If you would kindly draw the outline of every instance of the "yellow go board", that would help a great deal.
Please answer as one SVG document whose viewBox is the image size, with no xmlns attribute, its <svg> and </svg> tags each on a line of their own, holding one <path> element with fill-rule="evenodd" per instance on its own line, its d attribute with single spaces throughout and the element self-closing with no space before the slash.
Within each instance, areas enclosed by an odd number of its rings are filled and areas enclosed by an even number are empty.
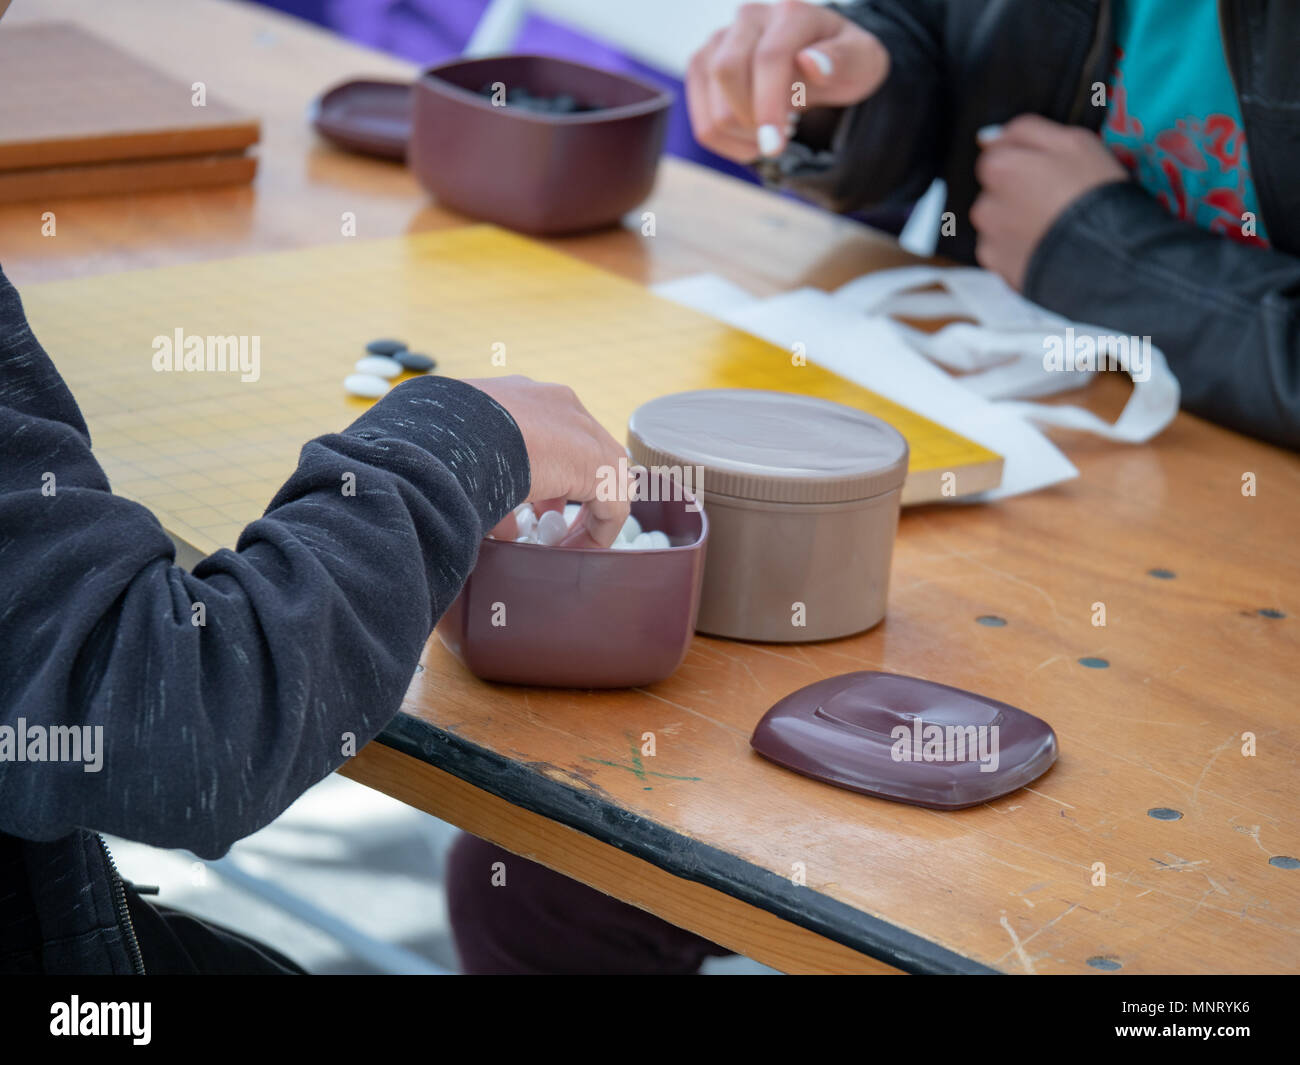
<svg viewBox="0 0 1300 1065">
<path fill-rule="evenodd" d="M 257 517 L 295 467 L 300 447 L 315 436 L 345 428 L 371 402 L 347 396 L 341 383 L 372 338 L 395 337 L 438 360 L 438 372 L 462 378 L 516 373 L 569 384 L 616 438 L 623 439 L 630 412 L 651 397 L 696 388 L 747 387 L 806 393 L 865 409 L 899 428 L 912 449 L 904 502 L 939 499 L 942 473 L 960 470 L 960 492 L 977 492 L 1000 482 L 1000 456 L 890 401 L 812 365 L 795 366 L 789 352 L 648 292 L 645 288 L 493 226 L 475 226 L 407 237 L 34 285 L 22 293 L 33 328 L 74 392 L 90 427 L 94 449 L 116 491 L 149 507 L 177 540 L 201 554 L 234 545 L 243 526 Z M 248 353 L 258 352 L 257 380 L 245 380 L 240 372 L 155 370 L 155 337 L 174 337 L 243 338 Z"/>
</svg>

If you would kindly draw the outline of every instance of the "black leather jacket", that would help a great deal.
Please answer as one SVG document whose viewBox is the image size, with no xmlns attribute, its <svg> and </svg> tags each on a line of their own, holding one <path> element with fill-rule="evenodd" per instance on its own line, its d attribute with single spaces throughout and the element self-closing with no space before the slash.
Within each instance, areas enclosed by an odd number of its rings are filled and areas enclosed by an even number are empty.
<svg viewBox="0 0 1300 1065">
<path fill-rule="evenodd" d="M 1054 312 L 1130 335 L 1150 335 L 1181 382 L 1184 408 L 1243 432 L 1295 450 L 1300 442 L 1300 4 L 1286 0 L 1219 0 L 1224 49 L 1240 103 L 1260 210 L 1273 249 L 1238 244 L 1172 217 L 1133 181 L 1108 184 L 1083 195 L 1052 225 L 1028 264 L 1024 294 Z M 765 168 L 765 179 L 838 212 L 915 199 L 936 176 L 945 179 L 957 231 L 939 242 L 939 253 L 974 263 L 974 232 L 967 215 L 979 191 L 974 173 L 977 129 L 1027 112 L 1099 130 L 1106 110 L 1092 105 L 1093 83 L 1107 81 L 1114 48 L 1111 0 L 867 0 L 833 6 L 879 37 L 891 55 L 891 73 L 879 92 L 843 115 L 829 144 L 817 149 L 799 145 Z"/>
</svg>

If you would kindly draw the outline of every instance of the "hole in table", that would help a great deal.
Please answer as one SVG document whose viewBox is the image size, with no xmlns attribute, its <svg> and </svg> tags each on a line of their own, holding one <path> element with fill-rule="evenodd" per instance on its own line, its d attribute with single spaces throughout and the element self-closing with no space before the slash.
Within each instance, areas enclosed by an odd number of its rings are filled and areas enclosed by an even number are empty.
<svg viewBox="0 0 1300 1065">
<path fill-rule="evenodd" d="M 1171 808 L 1152 808 L 1147 811 L 1148 816 L 1158 820 L 1169 821 L 1175 821 L 1181 819 L 1183 816 L 1182 812 Z"/>
</svg>

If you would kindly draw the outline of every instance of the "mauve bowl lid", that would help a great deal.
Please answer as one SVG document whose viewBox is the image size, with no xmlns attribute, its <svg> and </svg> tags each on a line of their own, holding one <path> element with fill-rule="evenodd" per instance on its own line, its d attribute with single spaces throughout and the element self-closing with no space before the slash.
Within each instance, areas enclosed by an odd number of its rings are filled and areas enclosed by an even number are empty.
<svg viewBox="0 0 1300 1065">
<path fill-rule="evenodd" d="M 917 678 L 869 670 L 834 676 L 797 690 L 774 705 L 757 725 L 750 742 L 756 751 L 770 760 L 815 779 L 864 794 L 915 805 L 950 810 L 981 804 L 1021 788 L 1045 772 L 1058 758 L 1055 732 L 1042 719 L 995 699 Z"/>
<path fill-rule="evenodd" d="M 784 503 L 834 503 L 867 499 L 900 488 L 907 474 L 908 443 L 896 429 L 865 411 L 814 397 L 774 391 L 743 389 L 708 389 L 664 395 L 637 408 L 629 419 L 628 444 L 635 461 L 646 466 L 698 466 L 703 468 L 703 494 Z"/>
<path fill-rule="evenodd" d="M 397 160 L 404 159 L 411 134 L 411 82 L 357 78 L 332 87 L 313 102 L 310 113 L 313 125 L 321 135 L 347 150 Z"/>
</svg>

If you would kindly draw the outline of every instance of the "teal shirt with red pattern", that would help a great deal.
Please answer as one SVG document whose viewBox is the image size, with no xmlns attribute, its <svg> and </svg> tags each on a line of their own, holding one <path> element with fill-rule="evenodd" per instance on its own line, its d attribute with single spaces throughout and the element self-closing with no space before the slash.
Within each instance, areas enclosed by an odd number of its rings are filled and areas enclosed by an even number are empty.
<svg viewBox="0 0 1300 1065">
<path fill-rule="evenodd" d="M 1250 170 L 1248 151 L 1237 94 L 1224 53 L 1216 0 L 1116 0 L 1117 56 L 1108 91 L 1108 115 L 1101 131 L 1103 140 L 1140 183 L 1171 215 L 1239 242 L 1268 246 L 1267 236 Z"/>
</svg>

